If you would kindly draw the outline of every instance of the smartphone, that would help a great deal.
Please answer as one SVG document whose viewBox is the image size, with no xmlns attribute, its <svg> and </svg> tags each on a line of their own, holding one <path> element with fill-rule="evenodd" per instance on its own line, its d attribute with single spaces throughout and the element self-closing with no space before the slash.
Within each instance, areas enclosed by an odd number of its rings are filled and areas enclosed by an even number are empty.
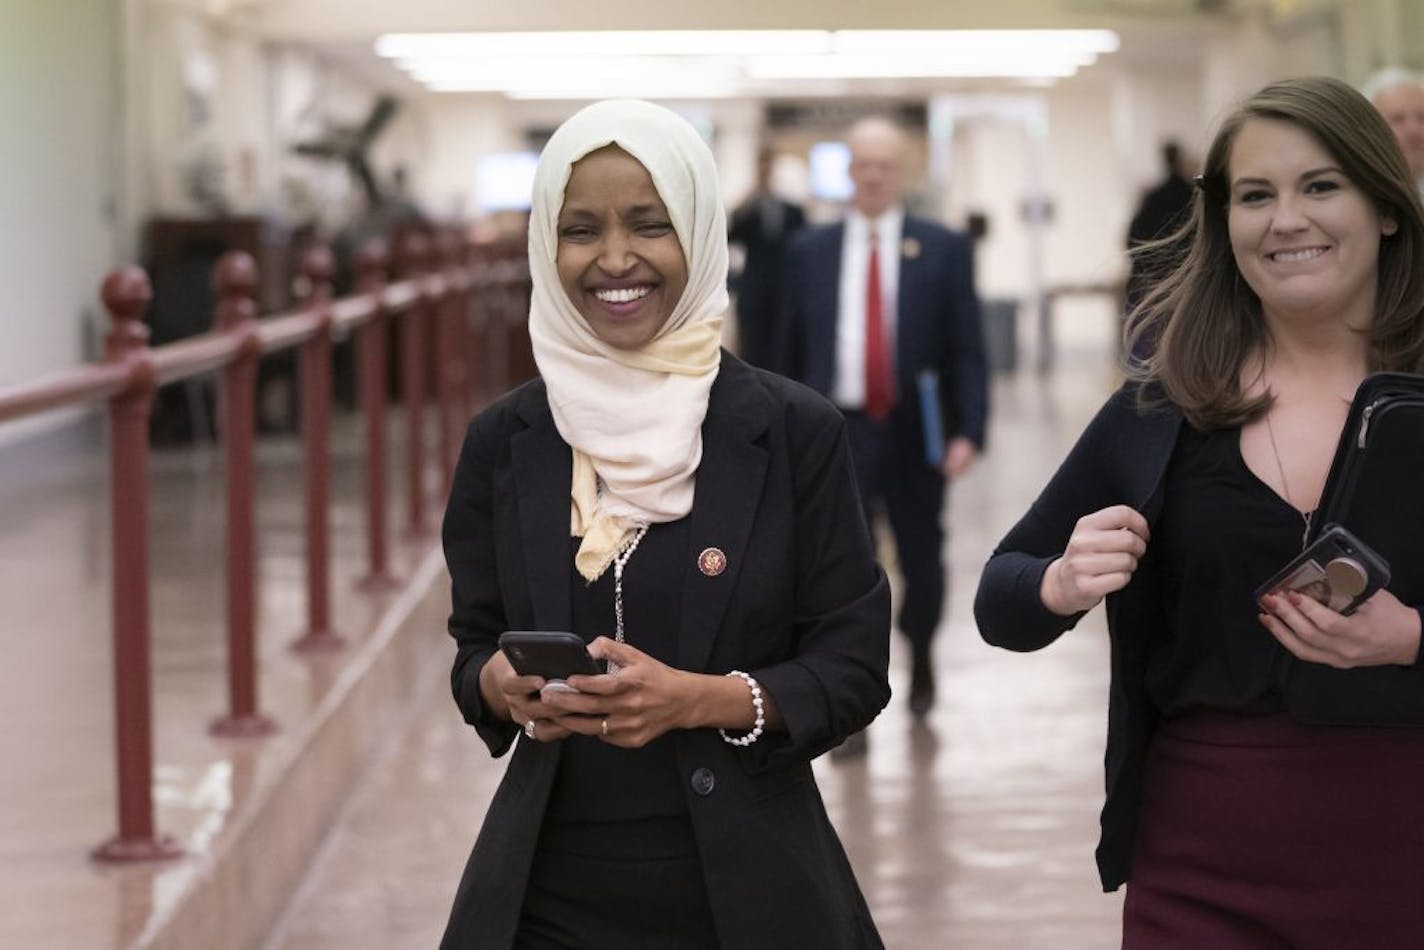
<svg viewBox="0 0 1424 950">
<path fill-rule="evenodd" d="M 508 631 L 499 636 L 499 647 L 506 655 L 515 671 L 521 675 L 538 675 L 552 682 L 562 683 L 568 676 L 579 674 L 595 675 L 604 672 L 588 652 L 585 642 L 578 635 L 569 632 L 533 631 Z"/>
<path fill-rule="evenodd" d="M 1386 561 L 1346 529 L 1338 525 L 1328 525 L 1316 540 L 1255 592 L 1258 604 L 1265 595 L 1293 590 L 1312 598 L 1343 615 L 1348 615 L 1390 580 L 1390 568 Z"/>
</svg>

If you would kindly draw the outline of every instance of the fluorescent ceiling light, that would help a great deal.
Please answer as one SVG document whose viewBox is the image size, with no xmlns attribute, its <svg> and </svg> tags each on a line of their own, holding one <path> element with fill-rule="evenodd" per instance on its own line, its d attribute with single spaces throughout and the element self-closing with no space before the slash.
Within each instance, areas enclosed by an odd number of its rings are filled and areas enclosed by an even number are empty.
<svg viewBox="0 0 1424 950">
<path fill-rule="evenodd" d="M 744 90 L 738 86 L 722 84 L 631 83 L 591 86 L 584 84 L 556 86 L 517 86 L 504 91 L 507 98 L 521 100 L 589 100 L 612 99 L 682 100 L 735 98 L 744 95 Z M 459 89 L 447 89 L 438 91 L 466 91 Z"/>
<path fill-rule="evenodd" d="M 758 58 L 747 63 L 747 76 L 757 79 L 871 78 L 950 78 L 957 77 L 1070 76 L 1089 61 L 1060 57 L 1032 57 L 997 55 L 896 56 L 859 54 L 833 57 L 792 57 Z"/>
<path fill-rule="evenodd" d="M 816 30 L 781 31 L 773 30 L 744 30 L 710 31 L 686 30 L 682 31 L 572 31 L 410 34 L 385 34 L 376 41 L 376 53 L 387 58 L 559 55 L 592 56 L 615 55 L 741 55 L 828 52 L 831 47 L 831 32 Z"/>
<path fill-rule="evenodd" d="M 1109 30 L 888 30 L 856 31 L 844 30 L 834 32 L 832 46 L 837 53 L 868 52 L 906 53 L 915 52 L 948 54 L 990 50 L 1020 54 L 1035 52 L 1050 54 L 1085 52 L 1096 54 L 1115 52 L 1120 44 L 1116 33 Z"/>
<path fill-rule="evenodd" d="M 598 98 L 633 87 L 664 99 L 777 94 L 788 83 L 845 79 L 926 79 L 976 77 L 1063 78 L 1119 47 L 1117 34 L 1103 30 L 849 31 L 728 31 L 611 31 L 436 34 L 390 34 L 377 40 L 377 51 L 433 90 L 500 92 L 521 97 L 583 91 L 576 98 Z"/>
<path fill-rule="evenodd" d="M 608 57 L 589 62 L 569 58 L 525 60 L 498 59 L 464 62 L 445 60 L 413 63 L 407 69 L 413 78 L 425 83 L 460 84 L 472 89 L 495 90 L 508 86 L 535 83 L 553 83 L 567 86 L 592 85 L 637 79 L 644 85 L 660 81 L 698 81 L 731 83 L 739 80 L 741 75 L 735 63 L 671 57 Z"/>
</svg>

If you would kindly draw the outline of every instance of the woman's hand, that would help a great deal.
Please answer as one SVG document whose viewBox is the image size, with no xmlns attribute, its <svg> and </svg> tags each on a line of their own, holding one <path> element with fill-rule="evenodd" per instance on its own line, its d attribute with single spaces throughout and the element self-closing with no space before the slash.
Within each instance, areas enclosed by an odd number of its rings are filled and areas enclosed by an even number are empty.
<svg viewBox="0 0 1424 950">
<path fill-rule="evenodd" d="M 1062 555 L 1050 565 L 1043 578 L 1040 589 L 1041 601 L 1051 612 L 1066 616 L 1091 609 L 1107 595 L 1126 586 L 1145 551 L 1150 534 L 1146 518 L 1126 504 L 1100 509 L 1079 519 Z"/>
<path fill-rule="evenodd" d="M 1379 590 L 1347 617 L 1312 599 L 1294 591 L 1262 597 L 1262 605 L 1269 612 L 1260 614 L 1258 619 L 1288 651 L 1302 660 L 1344 669 L 1369 666 L 1413 664 L 1420 649 L 1420 617 L 1418 611 L 1402 603 L 1387 590 Z"/>
<path fill-rule="evenodd" d="M 554 719 L 549 728 L 596 737 L 619 747 L 639 748 L 672 729 L 688 727 L 691 723 L 689 710 L 694 696 L 692 674 L 669 667 L 630 645 L 599 636 L 590 646 L 589 652 L 596 659 L 613 661 L 617 666 L 617 672 L 592 676 L 581 675 L 570 677 L 568 684 L 573 691 L 546 687 L 541 694 L 543 705 Z M 544 725 L 539 724 L 539 738 L 544 739 Z"/>
<path fill-rule="evenodd" d="M 502 714 L 518 725 L 523 726 L 528 734 L 528 723 L 532 722 L 536 725 L 532 737 L 540 741 L 550 741 L 564 738 L 571 733 L 554 721 L 557 711 L 550 709 L 541 699 L 546 681 L 537 675 L 523 676 L 516 673 L 503 651 L 497 651 L 480 671 L 480 689 L 487 706 L 498 714 Z"/>
</svg>

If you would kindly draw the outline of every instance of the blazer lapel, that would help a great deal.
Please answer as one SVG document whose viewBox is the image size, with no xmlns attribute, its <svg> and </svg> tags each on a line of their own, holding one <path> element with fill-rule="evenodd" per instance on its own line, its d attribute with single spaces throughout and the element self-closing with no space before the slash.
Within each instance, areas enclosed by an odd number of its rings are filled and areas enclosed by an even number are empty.
<svg viewBox="0 0 1424 950">
<path fill-rule="evenodd" d="M 763 393 L 744 364 L 724 353 L 718 379 L 714 384 L 703 429 L 703 455 L 698 471 L 691 521 L 691 560 L 685 576 L 682 612 L 682 631 L 677 654 L 679 668 L 695 671 L 704 670 L 745 557 L 768 464 L 768 450 L 755 439 L 765 431 L 768 422 Z M 725 556 L 725 567 L 718 575 L 703 572 L 701 553 L 715 547 Z"/>
<path fill-rule="evenodd" d="M 569 526 L 572 452 L 558 434 L 546 403 L 531 407 L 521 407 L 521 413 L 531 425 L 511 439 L 511 452 L 525 569 L 536 625 L 541 630 L 568 630 L 571 624 L 571 582 L 572 562 Z"/>
</svg>

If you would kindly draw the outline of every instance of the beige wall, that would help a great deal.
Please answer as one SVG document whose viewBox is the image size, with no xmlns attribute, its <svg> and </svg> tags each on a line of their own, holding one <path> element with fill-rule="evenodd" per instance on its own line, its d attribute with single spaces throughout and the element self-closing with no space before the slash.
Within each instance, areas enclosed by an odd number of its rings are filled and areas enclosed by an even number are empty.
<svg viewBox="0 0 1424 950">
<path fill-rule="evenodd" d="M 80 360 L 87 326 L 104 326 L 97 297 L 99 283 L 113 260 L 113 206 L 121 147 L 116 112 L 120 101 L 115 81 L 115 4 L 102 0 L 7 0 L 0 4 L 0 127 L 5 130 L 0 152 L 0 319 L 0 388 L 73 366 Z M 0 444 L 55 424 L 64 414 L 0 426 Z"/>
</svg>

